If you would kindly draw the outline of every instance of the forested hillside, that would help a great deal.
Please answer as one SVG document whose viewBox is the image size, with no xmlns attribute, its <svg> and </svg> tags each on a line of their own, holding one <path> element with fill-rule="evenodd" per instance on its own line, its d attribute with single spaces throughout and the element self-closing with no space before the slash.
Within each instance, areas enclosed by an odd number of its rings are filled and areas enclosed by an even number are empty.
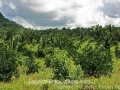
<svg viewBox="0 0 120 90">
<path fill-rule="evenodd" d="M 12 77 L 19 79 L 23 74 L 29 75 L 34 74 L 34 73 L 39 75 L 44 72 L 44 73 L 49 74 L 47 79 L 60 80 L 67 80 L 65 79 L 74 80 L 81 80 L 85 78 L 93 77 L 96 78 L 100 78 L 104 76 L 107 77 L 108 75 L 110 76 L 113 74 L 116 67 L 114 65 L 114 60 L 116 60 L 120 58 L 120 49 L 119 45 L 120 39 L 120 27 L 116 27 L 112 25 L 108 25 L 104 27 L 100 25 L 92 26 L 89 28 L 85 28 L 79 27 L 72 29 L 63 27 L 62 29 L 56 28 L 50 28 L 46 30 L 36 30 L 24 28 L 24 27 L 14 22 L 9 20 L 6 18 L 0 13 L 0 81 L 3 82 L 11 81 Z M 46 79 L 45 75 L 44 74 L 42 79 Z M 88 90 L 88 89 L 78 89 L 81 90 Z M 49 71 L 51 71 L 52 75 L 50 75 Z M 85 88 L 82 85 L 81 88 Z M 94 89 L 90 89 L 89 90 L 93 90 Z"/>
</svg>

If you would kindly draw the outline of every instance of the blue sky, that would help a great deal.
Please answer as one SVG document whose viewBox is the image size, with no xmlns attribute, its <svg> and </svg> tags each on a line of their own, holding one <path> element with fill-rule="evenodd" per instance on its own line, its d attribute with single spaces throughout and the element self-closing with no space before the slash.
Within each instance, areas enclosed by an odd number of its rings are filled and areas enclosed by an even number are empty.
<svg viewBox="0 0 120 90">
<path fill-rule="evenodd" d="M 6 17 L 28 28 L 39 29 L 53 28 L 58 27 L 58 28 L 67 27 L 72 27 L 70 28 L 79 27 L 89 27 L 98 24 L 104 26 L 108 24 L 112 24 L 116 26 L 120 26 L 120 0 L 0 0 L 0 10 L 3 14 Z"/>
</svg>

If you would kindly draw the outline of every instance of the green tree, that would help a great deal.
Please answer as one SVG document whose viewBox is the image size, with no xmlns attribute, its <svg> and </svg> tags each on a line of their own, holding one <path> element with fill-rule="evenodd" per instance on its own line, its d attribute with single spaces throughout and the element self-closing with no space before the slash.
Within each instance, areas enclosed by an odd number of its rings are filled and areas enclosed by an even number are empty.
<svg viewBox="0 0 120 90">
<path fill-rule="evenodd" d="M 83 74 L 82 70 L 80 66 L 77 67 L 74 63 L 68 56 L 68 54 L 66 50 L 63 50 L 55 49 L 54 54 L 50 59 L 52 70 L 53 68 L 54 77 L 52 78 L 60 80 L 71 79 L 82 79 L 80 78 L 84 75 Z"/>
<path fill-rule="evenodd" d="M 10 80 L 12 76 L 18 77 L 19 73 L 18 69 L 17 62 L 16 54 L 14 50 L 8 49 L 5 47 L 1 47 L 0 50 L 0 81 L 9 81 Z"/>
<path fill-rule="evenodd" d="M 97 47 L 94 49 L 90 46 L 91 47 L 86 46 L 88 47 L 85 47 L 82 53 L 83 54 L 79 54 L 78 58 L 75 62 L 77 63 L 75 64 L 80 64 L 82 68 L 86 75 L 92 76 L 99 77 L 103 75 L 106 75 L 112 72 L 113 67 L 112 66 L 113 64 L 111 55 L 110 50 L 108 50 L 101 46 L 102 47 Z"/>
</svg>

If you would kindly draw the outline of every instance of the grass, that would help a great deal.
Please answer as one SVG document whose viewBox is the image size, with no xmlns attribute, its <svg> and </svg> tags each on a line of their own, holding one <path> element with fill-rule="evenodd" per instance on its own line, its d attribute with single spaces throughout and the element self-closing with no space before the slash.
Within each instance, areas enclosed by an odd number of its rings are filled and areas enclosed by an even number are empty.
<svg viewBox="0 0 120 90">
<path fill-rule="evenodd" d="M 50 79 L 52 76 L 50 69 L 46 68 L 46 70 L 42 71 L 41 72 L 29 75 L 24 75 L 26 74 L 21 75 L 19 79 L 15 79 L 15 80 L 9 83 L 5 83 L 1 82 L 0 85 L 0 90 L 47 90 L 47 89 L 44 88 L 48 88 L 48 90 L 80 90 L 82 89 L 80 89 L 81 87 L 86 88 L 95 88 L 92 90 L 100 90 L 104 89 L 107 90 L 109 89 L 114 90 L 112 89 L 117 90 L 119 90 L 120 88 L 120 69 L 119 65 L 120 63 L 117 59 L 114 64 L 115 65 L 117 66 L 116 71 L 110 76 L 112 77 L 106 76 L 108 77 L 102 77 L 98 79 L 98 78 L 91 77 L 87 78 L 83 78 L 79 83 L 74 81 L 71 81 L 71 83 L 67 82 L 68 83 L 64 83 L 60 82 L 60 83 L 56 81 L 57 82 L 53 82 L 51 81 L 50 83 Z M 88 89 L 83 89 L 83 90 L 87 90 Z"/>
<path fill-rule="evenodd" d="M 71 81 L 70 83 L 68 82 L 64 83 L 56 81 L 55 83 L 55 81 L 53 82 L 47 79 L 38 79 L 38 75 L 39 76 L 36 72 L 36 74 L 32 74 L 27 76 L 25 75 L 21 75 L 19 79 L 15 79 L 15 80 L 9 83 L 0 83 L 0 90 L 47 90 L 47 89 L 44 88 L 48 88 L 48 90 L 82 90 L 82 89 L 79 88 L 83 87 L 84 89 L 83 90 L 88 90 L 84 88 L 94 88 L 93 90 L 103 90 L 101 89 L 108 90 L 119 90 L 120 88 L 120 77 L 119 72 L 115 72 L 117 73 L 112 74 L 112 77 L 102 77 L 98 79 L 92 77 L 88 78 L 85 78 L 83 79 L 79 82 Z"/>
</svg>

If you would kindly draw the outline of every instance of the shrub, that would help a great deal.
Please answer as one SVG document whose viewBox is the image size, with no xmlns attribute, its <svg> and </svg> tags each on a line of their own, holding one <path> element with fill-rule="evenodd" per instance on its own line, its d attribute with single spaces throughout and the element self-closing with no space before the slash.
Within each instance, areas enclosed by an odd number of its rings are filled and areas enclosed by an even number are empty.
<svg viewBox="0 0 120 90">
<path fill-rule="evenodd" d="M 27 75 L 33 73 L 38 72 L 38 67 L 39 69 L 38 63 L 37 63 L 33 60 L 35 59 L 31 57 L 27 57 L 25 61 L 25 65 L 26 69 L 25 67 L 26 71 L 25 69 Z"/>
<path fill-rule="evenodd" d="M 120 58 L 120 51 L 118 46 L 116 47 L 115 48 L 115 52 L 116 58 Z"/>
<path fill-rule="evenodd" d="M 87 48 L 87 46 L 83 51 L 83 53 L 79 55 L 78 60 L 76 60 L 76 64 L 80 64 L 85 74 L 91 76 L 100 77 L 102 75 L 106 75 L 110 73 L 110 71 L 111 73 L 113 68 L 112 65 L 112 58 L 110 52 L 110 50 L 106 49 L 103 47 L 97 47 L 94 49 L 91 47 Z"/>
<path fill-rule="evenodd" d="M 63 50 L 55 49 L 54 54 L 50 59 L 51 59 L 51 66 L 53 70 L 54 74 L 54 77 L 52 78 L 60 80 L 71 79 L 80 79 L 83 75 L 82 69 L 79 67 L 75 66 L 73 61 L 68 57 L 68 55 L 67 51 Z"/>
<path fill-rule="evenodd" d="M 17 77 L 18 76 L 19 76 L 17 64 L 16 54 L 14 50 L 8 49 L 4 48 L 6 47 L 1 47 L 0 50 L 0 81 L 9 81 L 12 77 L 13 76 Z"/>
<path fill-rule="evenodd" d="M 49 86 L 49 84 L 47 83 L 42 85 L 43 90 L 48 90 Z"/>
<path fill-rule="evenodd" d="M 51 54 L 47 54 L 49 55 L 46 55 L 45 59 L 45 63 L 46 67 L 51 67 Z"/>
<path fill-rule="evenodd" d="M 49 54 L 52 54 L 53 52 L 53 47 L 44 47 L 46 48 L 41 49 L 43 48 L 39 48 L 37 52 L 37 57 L 39 58 L 40 57 L 44 57 Z"/>
</svg>

